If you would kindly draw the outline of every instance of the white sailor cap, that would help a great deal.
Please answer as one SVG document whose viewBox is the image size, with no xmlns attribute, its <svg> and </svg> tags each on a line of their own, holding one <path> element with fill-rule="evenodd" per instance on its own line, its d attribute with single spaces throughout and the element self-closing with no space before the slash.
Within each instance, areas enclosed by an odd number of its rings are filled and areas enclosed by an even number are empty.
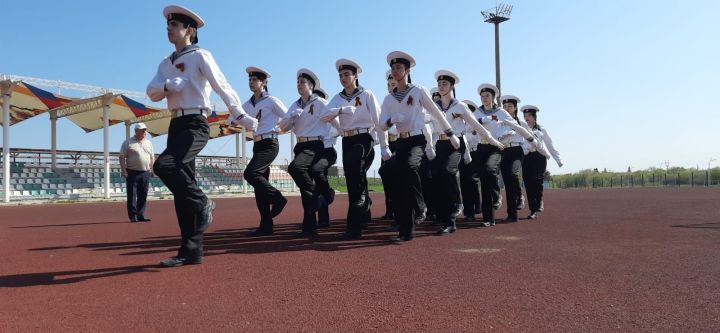
<svg viewBox="0 0 720 333">
<path fill-rule="evenodd" d="M 512 95 L 504 95 L 499 98 L 500 103 L 505 103 L 509 102 L 510 103 L 514 103 L 516 105 L 522 101 L 516 96 Z"/>
<path fill-rule="evenodd" d="M 343 58 L 337 60 L 335 65 L 338 72 L 342 70 L 350 70 L 354 72 L 355 74 L 359 74 L 362 73 L 362 68 L 355 62 L 351 60 Z"/>
<path fill-rule="evenodd" d="M 454 85 L 458 84 L 460 81 L 459 77 L 454 73 L 450 71 L 446 70 L 437 70 L 439 71 L 435 72 L 435 77 L 436 81 L 444 80 L 449 82 Z"/>
<path fill-rule="evenodd" d="M 413 68 L 416 64 L 415 59 L 407 53 L 400 51 L 392 51 L 387 56 L 387 63 L 391 66 L 396 63 L 401 63 L 405 64 L 407 68 Z"/>
<path fill-rule="evenodd" d="M 431 88 L 430 92 L 431 96 L 435 94 L 439 94 L 439 91 L 437 87 L 432 87 L 434 88 Z"/>
<path fill-rule="evenodd" d="M 200 28 L 204 26 L 204 21 L 199 15 L 192 11 L 182 6 L 176 5 L 168 5 L 163 10 L 163 15 L 168 21 L 175 20 L 193 25 L 194 24 L 196 28 Z"/>
<path fill-rule="evenodd" d="M 311 81 L 313 85 L 313 87 L 319 87 L 320 85 L 320 81 L 316 74 L 314 72 L 309 69 L 305 68 L 301 68 L 301 69 L 297 71 L 297 78 L 303 77 Z"/>
<path fill-rule="evenodd" d="M 493 96 L 497 96 L 499 92 L 499 89 L 494 85 L 488 83 L 484 83 L 479 86 L 477 90 L 478 94 L 480 94 L 483 92 L 488 91 L 492 92 Z"/>
<path fill-rule="evenodd" d="M 254 77 L 253 76 L 261 80 L 264 80 L 271 77 L 271 74 L 263 69 L 256 67 L 251 66 L 246 68 L 246 73 L 247 73 L 249 77 Z"/>
<path fill-rule="evenodd" d="M 475 111 L 478 107 L 476 103 L 470 100 L 463 100 L 462 102 L 466 104 L 472 110 L 470 111 Z"/>
<path fill-rule="evenodd" d="M 534 112 L 536 113 L 540 111 L 540 110 L 537 106 L 531 105 L 525 105 L 519 109 L 524 113 L 529 112 Z"/>
<path fill-rule="evenodd" d="M 146 130 L 147 128 L 147 127 L 144 123 L 140 122 L 141 123 L 137 123 L 134 127 L 134 130 Z"/>
<path fill-rule="evenodd" d="M 386 73 L 386 79 L 388 80 L 393 79 L 391 72 L 391 70 L 387 70 Z"/>
<path fill-rule="evenodd" d="M 324 99 L 327 99 L 328 97 L 326 92 L 320 87 L 315 87 L 313 93 L 320 97 Z"/>
</svg>

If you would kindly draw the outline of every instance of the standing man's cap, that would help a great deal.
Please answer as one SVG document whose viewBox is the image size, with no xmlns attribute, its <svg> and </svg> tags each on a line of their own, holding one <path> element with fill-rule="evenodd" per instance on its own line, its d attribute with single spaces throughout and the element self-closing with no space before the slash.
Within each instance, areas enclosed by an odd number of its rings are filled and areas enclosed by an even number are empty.
<svg viewBox="0 0 720 333">
<path fill-rule="evenodd" d="M 525 113 L 528 112 L 532 112 L 536 113 L 540 111 L 540 110 L 537 106 L 531 105 L 526 105 L 520 108 L 521 112 Z"/>
<path fill-rule="evenodd" d="M 517 104 L 521 102 L 521 101 L 517 96 L 511 95 L 504 95 L 500 97 L 500 103 L 514 103 L 517 107 Z"/>
<path fill-rule="evenodd" d="M 463 100 L 462 102 L 466 104 L 472 110 L 470 111 L 475 111 L 478 107 L 476 103 L 470 100 Z"/>
<path fill-rule="evenodd" d="M 409 68 L 413 68 L 416 64 L 415 59 L 407 53 L 400 51 L 392 51 L 387 56 L 387 63 L 391 66 L 396 63 L 401 63 L 405 64 Z"/>
<path fill-rule="evenodd" d="M 271 77 L 270 73 L 258 67 L 252 67 L 252 66 L 246 68 L 246 73 L 247 73 L 249 77 L 254 77 L 253 76 L 261 80 L 264 80 Z"/>
<path fill-rule="evenodd" d="M 320 87 L 315 87 L 313 93 L 320 97 L 324 99 L 327 99 L 327 93 Z"/>
<path fill-rule="evenodd" d="M 342 70 L 350 70 L 354 72 L 355 74 L 359 74 L 362 73 L 362 68 L 355 62 L 351 60 L 342 58 L 336 61 L 336 68 L 339 73 Z"/>
<path fill-rule="evenodd" d="M 499 92 L 499 89 L 494 85 L 487 83 L 483 83 L 485 84 L 481 84 L 478 88 L 477 91 L 479 95 L 486 91 L 491 92 L 493 96 L 497 96 Z"/>
<path fill-rule="evenodd" d="M 297 78 L 303 77 L 307 79 L 313 83 L 313 87 L 319 87 L 320 85 L 320 81 L 316 74 L 312 71 L 309 69 L 305 68 L 301 68 L 297 73 Z"/>
<path fill-rule="evenodd" d="M 448 81 L 453 85 L 459 84 L 460 80 L 458 76 L 454 73 L 450 71 L 446 70 L 439 70 L 435 73 L 435 77 L 436 81 L 438 81 L 443 80 Z"/>
<path fill-rule="evenodd" d="M 137 123 L 134 128 L 136 130 L 146 130 L 147 128 L 147 127 L 144 123 L 140 122 L 142 123 Z"/>
<path fill-rule="evenodd" d="M 184 7 L 177 5 L 170 5 L 165 7 L 163 11 L 163 15 L 168 21 L 172 20 L 176 20 L 181 22 L 190 24 L 194 23 L 194 25 L 198 28 L 204 27 L 204 21 L 199 15 L 192 11 Z"/>
</svg>

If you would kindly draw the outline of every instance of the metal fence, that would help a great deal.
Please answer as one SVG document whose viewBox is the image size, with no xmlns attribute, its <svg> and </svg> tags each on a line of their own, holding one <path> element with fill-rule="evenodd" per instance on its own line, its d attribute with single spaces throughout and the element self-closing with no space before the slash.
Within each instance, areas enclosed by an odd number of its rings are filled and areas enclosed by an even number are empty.
<svg viewBox="0 0 720 333">
<path fill-rule="evenodd" d="M 549 179 L 549 184 L 551 188 L 623 188 L 646 187 L 709 187 L 720 186 L 720 169 L 712 169 L 710 170 L 699 170 L 675 172 L 643 172 L 623 174 L 594 173 L 590 174 L 574 174 L 554 176 Z"/>
</svg>

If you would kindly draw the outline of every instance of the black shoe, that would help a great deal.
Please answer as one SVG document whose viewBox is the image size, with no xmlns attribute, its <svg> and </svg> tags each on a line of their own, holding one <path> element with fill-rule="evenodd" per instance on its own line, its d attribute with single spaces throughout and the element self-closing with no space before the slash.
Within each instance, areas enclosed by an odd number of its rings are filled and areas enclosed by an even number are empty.
<svg viewBox="0 0 720 333">
<path fill-rule="evenodd" d="M 277 216 L 282 212 L 288 201 L 284 196 L 280 195 L 279 199 L 275 202 L 272 204 L 271 213 L 270 211 L 271 218 L 275 218 Z"/>
<path fill-rule="evenodd" d="M 198 222 L 198 228 L 199 232 L 205 232 L 213 221 L 213 217 L 212 213 L 215 208 L 215 202 L 209 199 L 207 203 L 200 215 Z"/>
<path fill-rule="evenodd" d="M 191 265 L 202 264 L 203 258 L 201 257 L 197 258 L 179 257 L 175 256 L 160 262 L 160 266 L 165 268 L 182 266 L 185 265 Z"/>
<path fill-rule="evenodd" d="M 451 231 L 451 227 L 447 226 L 440 228 L 437 233 L 439 235 L 443 235 L 448 234 L 455 231 Z"/>
<path fill-rule="evenodd" d="M 387 212 L 386 214 L 379 218 L 382 220 L 394 220 L 394 218 L 395 218 L 393 213 Z"/>
<path fill-rule="evenodd" d="M 419 225 L 423 223 L 426 219 L 427 218 L 426 214 L 426 210 L 422 210 L 416 214 L 415 219 L 414 221 L 415 225 Z"/>
<path fill-rule="evenodd" d="M 469 215 L 465 217 L 464 222 L 474 222 L 476 220 L 474 215 Z"/>
<path fill-rule="evenodd" d="M 526 218 L 532 220 L 537 219 L 538 215 L 537 212 L 533 212 Z"/>
<path fill-rule="evenodd" d="M 273 235 L 273 231 L 266 230 L 260 229 L 259 228 L 249 233 L 248 236 L 253 237 L 257 237 Z"/>
<path fill-rule="evenodd" d="M 513 223 L 518 222 L 518 220 L 517 216 L 509 216 L 503 220 L 502 219 L 502 223 Z"/>
<path fill-rule="evenodd" d="M 483 222 L 482 222 L 480 226 L 483 227 L 488 227 L 495 226 L 495 222 L 494 221 L 492 222 L 485 221 Z"/>
<path fill-rule="evenodd" d="M 357 240 L 361 239 L 361 235 L 357 234 L 352 234 L 348 232 L 345 232 L 335 235 L 335 239 L 337 240 L 341 240 L 345 241 L 350 240 Z"/>
<path fill-rule="evenodd" d="M 138 221 L 143 222 L 150 222 L 151 220 L 150 218 L 142 217 L 143 218 L 138 218 Z"/>
<path fill-rule="evenodd" d="M 397 237 L 392 237 L 389 241 L 393 243 L 399 243 L 411 241 L 414 238 L 410 236 L 395 236 Z"/>
<path fill-rule="evenodd" d="M 452 219 L 456 219 L 462 212 L 464 209 L 464 208 L 463 204 L 458 204 L 455 206 L 455 210 L 451 213 L 451 217 Z"/>
<path fill-rule="evenodd" d="M 317 236 L 317 232 L 305 231 L 303 231 L 293 235 L 292 238 L 314 238 Z"/>
</svg>

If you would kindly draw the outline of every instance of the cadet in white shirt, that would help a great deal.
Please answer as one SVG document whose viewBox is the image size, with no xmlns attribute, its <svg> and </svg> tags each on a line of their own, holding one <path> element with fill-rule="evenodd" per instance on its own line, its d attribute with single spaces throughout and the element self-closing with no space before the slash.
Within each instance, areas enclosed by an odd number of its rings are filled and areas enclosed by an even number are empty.
<svg viewBox="0 0 720 333">
<path fill-rule="evenodd" d="M 475 171 L 472 167 L 472 155 L 477 149 L 477 145 L 479 142 L 478 136 L 476 131 L 470 129 L 466 131 L 464 137 L 467 143 L 463 158 L 458 167 L 460 176 L 460 183 L 461 195 L 463 203 L 463 212 L 466 222 L 475 222 L 475 214 L 479 214 L 481 209 L 480 200 L 479 180 Z M 470 112 L 475 112 L 477 108 L 477 104 L 469 100 L 461 101 L 466 104 Z"/>
<path fill-rule="evenodd" d="M 506 137 L 504 141 L 509 146 L 503 150 L 500 168 L 505 189 L 507 204 L 507 217 L 504 221 L 508 223 L 518 222 L 517 211 L 523 208 L 522 196 L 521 177 L 523 159 L 526 152 L 524 147 L 527 143 L 523 136 L 518 133 L 522 130 L 514 127 L 515 133 Z M 522 127 L 525 131 L 529 131 L 527 125 L 523 119 L 518 118 L 517 113 L 517 105 L 520 101 L 519 97 L 512 95 L 504 95 L 500 97 L 500 102 L 504 110 L 508 112 L 514 121 Z"/>
<path fill-rule="evenodd" d="M 366 173 L 374 158 L 374 133 L 380 142 L 382 156 L 386 158 L 390 156 L 384 131 L 377 131 L 380 109 L 377 101 L 373 93 L 359 85 L 358 76 L 362 71 L 361 67 L 353 61 L 346 59 L 340 59 L 335 63 L 343 90 L 332 98 L 325 109 L 323 117 L 326 121 L 330 122 L 338 118 L 340 127 L 342 131 L 343 166 L 348 188 L 349 207 L 347 217 L 347 230 L 336 237 L 342 240 L 352 240 L 361 238 L 362 228 L 370 222 L 370 202 Z"/>
<path fill-rule="evenodd" d="M 272 76 L 263 69 L 256 67 L 247 67 L 249 88 L 253 94 L 243 105 L 243 109 L 247 112 L 248 116 L 257 119 L 258 124 L 253 137 L 254 142 L 253 149 L 253 155 L 244 172 L 244 178 L 254 189 L 256 202 L 260 215 L 260 223 L 257 229 L 250 233 L 250 236 L 261 236 L 270 235 L 274 233 L 273 219 L 281 213 L 288 200 L 270 183 L 270 166 L 279 153 L 278 134 L 280 130 L 278 126 L 280 120 L 286 115 L 287 109 L 281 101 L 268 93 L 268 79 Z"/>
<path fill-rule="evenodd" d="M 537 148 L 532 150 L 525 158 L 523 162 L 523 178 L 525 185 L 530 213 L 527 219 L 534 219 L 538 217 L 538 213 L 543 212 L 543 182 L 548 160 L 551 156 L 556 162 L 559 167 L 563 166 L 559 153 L 554 146 L 546 128 L 537 124 L 537 115 L 539 108 L 533 105 L 525 105 L 521 109 L 524 115 L 524 119 L 532 130 L 538 142 Z"/>
<path fill-rule="evenodd" d="M 167 97 L 168 108 L 173 113 L 168 132 L 167 146 L 154 165 L 154 171 L 162 180 L 174 195 L 175 207 L 181 231 L 182 243 L 176 256 L 161 262 L 162 267 L 173 267 L 188 264 L 201 264 L 203 259 L 203 233 L 212 221 L 212 212 L 216 204 L 207 198 L 197 184 L 195 176 L 195 157 L 205 146 L 209 138 L 209 129 L 207 118 L 210 107 L 209 95 L 212 89 L 220 96 L 234 117 L 232 122 L 253 130 L 257 122 L 244 118 L 245 113 L 235 92 L 226 80 L 209 51 L 201 49 L 195 45 L 198 41 L 197 30 L 204 25 L 204 21 L 195 13 L 180 6 L 171 5 L 164 8 L 163 15 L 167 22 L 167 33 L 169 41 L 175 45 L 175 51 L 161 62 L 156 75 L 147 87 L 147 93 L 151 100 L 157 102 Z"/>
<path fill-rule="evenodd" d="M 432 162 L 432 173 L 435 190 L 438 217 L 442 226 L 438 233 L 445 234 L 456 232 L 456 218 L 463 209 L 460 196 L 460 189 L 457 181 L 458 165 L 466 150 L 466 144 L 463 136 L 465 132 L 475 131 L 488 142 L 502 149 L 502 144 L 490 136 L 489 132 L 474 118 L 467 105 L 455 99 L 455 85 L 461 81 L 456 74 L 447 70 L 441 70 L 434 73 L 438 86 L 438 91 L 441 97 L 436 103 L 460 140 L 460 147 L 456 148 L 451 145 L 448 136 L 438 131 L 434 133 L 438 140 L 435 147 L 436 155 Z"/>
<path fill-rule="evenodd" d="M 324 139 L 328 137 L 331 125 L 321 119 L 320 115 L 327 103 L 324 99 L 317 96 L 313 91 L 320 81 L 315 73 L 308 69 L 304 68 L 297 71 L 297 88 L 300 98 L 291 105 L 287 114 L 280 124 L 283 133 L 292 130 L 297 137 L 297 142 L 294 148 L 294 158 L 288 167 L 288 171 L 299 188 L 304 211 L 302 230 L 296 237 L 315 237 L 317 233 L 317 219 L 316 214 L 319 203 L 319 195 L 316 180 L 325 170 L 313 170 L 314 165 L 319 162 L 324 150 Z"/>
<path fill-rule="evenodd" d="M 480 177 L 483 215 L 483 227 L 495 226 L 495 210 L 500 199 L 499 176 L 499 168 L 502 157 L 501 149 L 491 144 L 486 139 L 482 139 L 473 158 L 474 166 Z M 499 90 L 494 85 L 486 83 L 478 86 L 478 93 L 481 98 L 482 105 L 475 111 L 475 115 L 478 120 L 490 133 L 493 138 L 497 138 L 506 147 L 518 146 L 510 140 L 516 133 L 509 124 L 518 124 L 508 112 L 497 106 L 496 101 L 496 96 Z M 508 201 L 508 212 L 516 211 L 518 200 L 516 196 L 513 202 Z M 533 141 L 532 136 L 528 131 L 522 134 L 527 137 L 528 141 Z"/>
<path fill-rule="evenodd" d="M 456 149 L 460 147 L 460 140 L 455 136 L 449 123 L 433 101 L 428 91 L 424 87 L 412 85 L 409 75 L 411 69 L 415 64 L 414 58 L 405 52 L 395 51 L 389 54 L 386 59 L 398 86 L 394 91 L 386 96 L 382 105 L 382 109 L 380 126 L 382 130 L 386 130 L 395 125 L 399 133 L 396 155 L 398 162 L 395 178 L 401 179 L 402 186 L 398 187 L 396 210 L 397 218 L 400 225 L 399 235 L 390 240 L 394 242 L 403 242 L 412 240 L 414 236 L 415 222 L 415 212 L 424 200 L 422 192 L 419 169 L 427 142 L 425 135 L 425 115 L 430 114 L 448 137 L 451 144 Z"/>
</svg>

